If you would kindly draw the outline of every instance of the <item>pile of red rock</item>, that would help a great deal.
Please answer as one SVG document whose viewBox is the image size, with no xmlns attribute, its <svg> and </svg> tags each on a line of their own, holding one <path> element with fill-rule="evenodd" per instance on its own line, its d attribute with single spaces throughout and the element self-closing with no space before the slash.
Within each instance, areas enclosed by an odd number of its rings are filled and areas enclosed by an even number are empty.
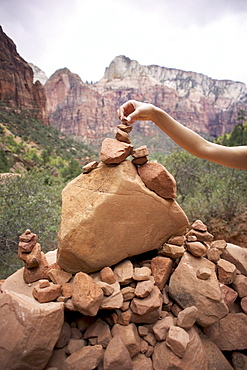
<svg viewBox="0 0 247 370">
<path fill-rule="evenodd" d="M 18 254 L 26 266 L 11 276 L 3 283 L 0 298 L 0 324 L 2 328 L 0 340 L 0 363 L 4 369 L 87 370 L 93 369 L 104 370 L 163 370 L 167 369 L 212 370 L 239 370 L 247 368 L 247 358 L 244 353 L 247 348 L 247 249 L 215 239 L 208 231 L 206 225 L 198 219 L 189 227 L 186 219 L 172 199 L 176 194 L 175 181 L 162 165 L 147 162 L 147 147 L 134 150 L 130 143 L 126 125 L 120 124 L 116 136 L 117 140 L 107 139 L 102 143 L 101 158 L 104 164 L 93 163 L 84 168 L 84 173 L 72 182 L 82 195 L 79 211 L 72 207 L 68 211 L 63 210 L 63 216 L 73 231 L 69 237 L 72 241 L 69 248 L 74 250 L 73 254 L 61 254 L 61 250 L 50 252 L 44 256 L 41 251 L 37 236 L 28 230 L 20 236 Z M 113 197 L 113 203 L 116 208 L 119 197 L 137 190 L 138 196 L 143 190 L 145 198 L 152 199 L 157 207 L 174 208 L 180 221 L 171 228 L 167 219 L 169 232 L 159 237 L 155 248 L 144 248 L 141 253 L 133 238 L 142 226 L 143 244 L 152 232 L 145 223 L 137 224 L 136 218 L 131 219 L 130 207 L 125 208 L 126 215 L 120 220 L 119 233 L 116 239 L 112 231 L 114 220 L 119 215 L 113 212 L 112 223 L 99 227 L 96 219 L 106 217 L 104 213 L 96 213 L 105 209 L 99 199 L 92 197 L 94 181 L 97 196 Z M 96 249 L 90 245 L 89 253 L 83 250 L 82 243 L 89 232 L 100 233 L 101 239 L 106 234 L 106 250 L 100 252 L 100 237 Z M 114 264 L 111 259 L 111 250 L 122 236 L 129 242 L 121 246 L 127 250 L 132 239 L 134 251 L 126 253 L 128 257 L 122 258 L 124 252 L 118 248 Z M 83 212 L 86 220 L 83 226 L 84 233 L 81 238 L 79 230 L 75 228 L 75 219 L 86 202 L 85 197 L 90 200 Z M 121 172 L 119 188 L 112 195 L 112 188 L 106 186 L 110 172 Z M 84 262 L 85 269 L 80 269 L 77 261 L 84 258 L 83 253 L 88 255 Z M 140 176 L 149 189 L 135 177 L 135 165 Z M 134 164 L 125 160 L 131 153 Z M 129 223 L 138 227 L 133 234 Z M 72 203 L 74 198 L 69 191 L 67 196 Z M 132 185 L 125 185 L 125 176 Z M 121 224 L 127 224 L 128 228 L 123 230 Z M 88 218 L 91 229 L 86 229 Z M 90 264 L 90 256 L 96 264 Z M 67 216 L 74 212 L 74 218 Z M 149 240 L 156 237 L 156 231 Z M 130 240 L 126 230 L 132 235 Z"/>
</svg>

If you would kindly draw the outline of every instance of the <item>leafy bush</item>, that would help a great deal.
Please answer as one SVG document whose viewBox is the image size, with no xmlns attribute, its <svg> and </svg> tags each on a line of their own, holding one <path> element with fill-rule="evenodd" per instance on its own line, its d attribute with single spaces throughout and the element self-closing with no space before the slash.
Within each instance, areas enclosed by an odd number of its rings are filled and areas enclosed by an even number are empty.
<svg viewBox="0 0 247 370">
<path fill-rule="evenodd" d="M 56 247 L 57 239 L 57 234 L 59 226 L 61 210 L 61 192 L 64 186 L 63 182 L 51 176 L 46 172 L 31 171 L 25 176 L 2 180 L 0 184 L 0 272 L 1 278 L 5 278 L 11 273 L 15 271 L 18 266 L 22 266 L 24 264 L 17 259 L 18 236 L 28 229 L 37 234 L 43 251 L 45 252 Z"/>
</svg>

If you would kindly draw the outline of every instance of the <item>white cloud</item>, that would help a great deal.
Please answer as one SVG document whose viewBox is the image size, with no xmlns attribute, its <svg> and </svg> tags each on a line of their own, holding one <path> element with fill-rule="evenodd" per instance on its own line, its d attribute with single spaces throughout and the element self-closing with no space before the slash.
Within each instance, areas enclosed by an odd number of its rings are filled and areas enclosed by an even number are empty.
<svg viewBox="0 0 247 370">
<path fill-rule="evenodd" d="M 152 64 L 203 73 L 213 78 L 239 80 L 247 83 L 245 39 L 247 32 L 247 2 L 243 0 L 162 0 L 44 0 L 0 0 L 0 23 L 3 27 L 5 33 L 14 41 L 21 56 L 26 60 L 32 62 L 45 71 L 48 76 L 60 68 L 67 67 L 73 72 L 78 74 L 83 80 L 96 81 L 103 77 L 104 71 L 114 57 L 123 54 L 143 64 Z"/>
</svg>

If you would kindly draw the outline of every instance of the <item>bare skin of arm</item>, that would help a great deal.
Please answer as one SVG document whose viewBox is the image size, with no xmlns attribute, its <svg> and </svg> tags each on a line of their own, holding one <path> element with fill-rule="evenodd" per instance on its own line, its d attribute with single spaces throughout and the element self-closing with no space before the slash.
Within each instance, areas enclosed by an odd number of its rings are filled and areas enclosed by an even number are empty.
<svg viewBox="0 0 247 370">
<path fill-rule="evenodd" d="M 119 119 L 130 124 L 134 123 L 136 120 L 147 121 L 152 121 L 174 141 L 181 147 L 196 157 L 208 160 L 215 163 L 228 167 L 233 168 L 247 170 L 247 146 L 227 147 L 209 142 L 193 131 L 187 128 L 175 120 L 164 111 L 157 107 L 151 104 L 143 103 L 134 100 L 130 100 L 121 106 L 118 110 L 118 115 Z"/>
</svg>

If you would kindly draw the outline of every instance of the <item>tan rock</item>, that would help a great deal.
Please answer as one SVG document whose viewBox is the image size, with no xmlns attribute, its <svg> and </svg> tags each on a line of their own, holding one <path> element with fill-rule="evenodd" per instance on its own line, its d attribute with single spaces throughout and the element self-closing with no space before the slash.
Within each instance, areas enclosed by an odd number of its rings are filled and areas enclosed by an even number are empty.
<svg viewBox="0 0 247 370">
<path fill-rule="evenodd" d="M 206 336 L 203 333 L 199 332 L 199 335 L 204 348 L 206 353 L 206 356 L 208 360 L 208 369 L 217 370 L 234 370 L 230 363 L 216 345 Z"/>
<path fill-rule="evenodd" d="M 144 267 L 140 267 L 134 268 L 133 277 L 134 280 L 138 281 L 142 281 L 149 280 L 151 273 L 151 269 L 149 267 L 143 266 Z"/>
<path fill-rule="evenodd" d="M 118 125 L 117 124 L 117 128 L 119 128 L 119 129 L 128 133 L 129 133 L 131 132 L 133 127 L 131 127 L 133 126 L 128 124 L 122 123 Z"/>
<path fill-rule="evenodd" d="M 222 252 L 223 251 L 215 247 L 211 248 L 209 248 L 207 252 L 207 257 L 209 260 L 214 262 L 215 263 L 220 259 Z"/>
<path fill-rule="evenodd" d="M 240 298 L 246 297 L 247 295 L 247 276 L 241 275 L 237 275 L 234 280 L 232 284 L 233 289 L 237 292 Z"/>
<path fill-rule="evenodd" d="M 1 369 L 28 369 L 33 370 L 40 369 L 44 369 L 52 353 L 55 344 L 59 336 L 64 318 L 64 313 L 63 304 L 53 302 L 40 305 L 35 299 L 12 291 L 4 291 L 0 296 L 0 325 L 1 329 L 0 342 L 0 347 Z"/>
<path fill-rule="evenodd" d="M 207 251 L 207 247 L 202 243 L 198 241 L 194 241 L 196 242 L 186 242 L 186 246 L 188 251 L 194 256 L 197 257 L 201 257 L 206 255 Z"/>
<path fill-rule="evenodd" d="M 214 236 L 208 232 L 206 231 L 200 231 L 193 229 L 186 234 L 187 241 L 189 237 L 196 237 L 197 241 L 206 242 L 212 242 L 214 238 Z"/>
<path fill-rule="evenodd" d="M 39 288 L 45 288 L 50 286 L 50 284 L 49 280 L 43 279 L 41 280 L 39 280 L 38 283 Z"/>
<path fill-rule="evenodd" d="M 48 276 L 54 284 L 58 284 L 62 285 L 66 283 L 72 278 L 72 274 L 65 271 L 61 269 L 50 269 L 47 275 L 49 275 Z"/>
<path fill-rule="evenodd" d="M 172 268 L 173 264 L 173 260 L 169 258 L 160 256 L 159 256 L 152 258 L 151 265 L 151 270 L 156 284 L 160 290 L 162 290 L 166 283 L 170 275 Z"/>
<path fill-rule="evenodd" d="M 150 358 L 149 358 L 143 354 L 140 353 L 132 359 L 133 363 L 133 370 L 153 370 L 152 362 Z"/>
<path fill-rule="evenodd" d="M 182 257 L 185 251 L 185 249 L 183 246 L 179 246 L 171 244 L 166 243 L 159 249 L 158 254 L 160 255 L 169 257 L 173 259 L 176 259 Z"/>
<path fill-rule="evenodd" d="M 132 303 L 131 301 L 130 307 L 132 311 L 133 312 L 139 315 L 144 315 L 155 310 L 160 308 L 162 304 L 162 295 L 158 287 L 154 285 L 153 289 L 149 295 L 145 298 L 140 299 L 138 298 L 133 298 Z"/>
<path fill-rule="evenodd" d="M 223 259 L 220 259 L 217 263 L 217 268 L 218 278 L 220 282 L 221 283 L 226 285 L 231 284 L 234 280 L 236 276 L 237 272 L 237 270 L 235 265 Z"/>
<path fill-rule="evenodd" d="M 138 282 L 134 291 L 134 294 L 139 298 L 144 298 L 148 296 L 150 294 L 154 287 L 154 283 L 150 280 L 146 281 Z"/>
<path fill-rule="evenodd" d="M 200 268 L 202 269 L 198 269 L 196 273 L 197 278 L 203 280 L 208 280 L 210 277 L 212 273 L 210 269 L 208 268 Z"/>
<path fill-rule="evenodd" d="M 182 246 L 184 243 L 186 239 L 184 235 L 174 235 L 176 236 L 172 236 L 168 241 L 168 244 L 176 245 L 178 246 Z"/>
<path fill-rule="evenodd" d="M 38 267 L 41 262 L 41 247 L 39 243 L 34 244 L 36 245 L 32 245 L 32 249 L 28 252 L 23 248 L 18 247 L 18 257 L 24 261 L 26 267 L 32 269 L 30 268 Z M 25 245 L 28 243 L 24 243 Z"/>
<path fill-rule="evenodd" d="M 244 275 L 247 276 L 247 248 L 243 248 L 230 243 L 227 243 L 227 245 L 223 251 L 221 258 L 222 258 L 234 264 L 239 271 Z"/>
<path fill-rule="evenodd" d="M 96 345 L 92 346 L 86 346 L 75 352 L 68 357 L 65 361 L 67 370 L 86 370 L 95 369 L 103 359 L 104 352 L 102 346 L 100 345 Z"/>
<path fill-rule="evenodd" d="M 247 313 L 247 297 L 243 297 L 245 298 L 242 298 L 240 304 L 242 309 L 245 313 L 246 315 Z"/>
<path fill-rule="evenodd" d="M 82 167 L 82 170 L 83 174 L 86 174 L 90 172 L 96 168 L 97 168 L 98 164 L 98 162 L 97 161 L 93 161 L 89 163 Z"/>
<path fill-rule="evenodd" d="M 55 370 L 59 369 L 63 369 L 65 365 L 65 361 L 67 357 L 66 352 L 66 347 L 65 347 L 58 349 L 54 348 L 54 349 L 48 363 L 45 368 L 46 369 Z"/>
<path fill-rule="evenodd" d="M 108 266 L 104 268 L 100 271 L 100 276 L 102 281 L 107 283 L 110 284 L 114 284 L 116 282 L 116 278 L 114 273 L 112 269 Z"/>
<path fill-rule="evenodd" d="M 144 146 L 141 146 L 137 148 L 133 149 L 131 154 L 135 159 L 139 158 L 146 157 L 150 154 L 149 153 L 148 149 L 146 145 L 142 145 Z"/>
<path fill-rule="evenodd" d="M 66 284 L 63 284 L 61 288 L 62 288 L 62 295 L 66 298 L 71 298 L 72 296 L 72 284 L 68 283 L 64 283 Z"/>
<path fill-rule="evenodd" d="M 97 283 L 97 284 L 102 290 L 105 296 L 109 296 L 113 294 L 114 290 L 114 287 L 111 285 L 102 281 L 99 281 L 95 283 Z"/>
<path fill-rule="evenodd" d="M 28 228 L 24 233 L 19 236 L 19 239 L 20 241 L 18 245 L 20 251 L 23 252 L 27 253 L 31 252 L 33 248 L 38 241 L 38 236 L 30 231 Z"/>
<path fill-rule="evenodd" d="M 130 286 L 127 286 L 123 288 L 122 287 L 121 292 L 123 296 L 123 300 L 125 301 L 133 299 L 135 296 L 135 288 L 134 288 Z"/>
<path fill-rule="evenodd" d="M 138 168 L 138 172 L 142 180 L 147 187 L 157 193 L 161 197 L 166 199 L 175 198 L 177 197 L 176 182 L 173 176 L 168 172 L 164 166 L 158 163 L 148 162 Z"/>
<path fill-rule="evenodd" d="M 188 225 L 188 220 L 184 213 L 175 201 L 163 199 L 145 187 L 137 173 L 135 166 L 129 161 L 125 161 L 117 166 L 108 166 L 101 164 L 86 176 L 80 175 L 66 186 L 62 193 L 63 198 L 62 215 L 59 235 L 58 264 L 66 271 L 73 273 L 80 271 L 89 272 L 99 270 L 106 266 L 112 266 L 128 257 L 159 248 L 171 235 L 183 233 Z M 143 218 L 144 214 L 152 214 L 152 220 L 145 224 L 145 233 L 143 229 Z M 91 249 L 93 245 L 97 245 L 97 259 Z"/>
<path fill-rule="evenodd" d="M 187 369 L 192 370 L 203 370 L 208 369 L 208 362 L 205 350 L 199 337 L 194 328 L 191 328 L 188 332 L 189 338 L 189 342 L 186 349 L 184 356 L 181 358 L 174 354 L 167 346 L 166 341 L 162 341 L 157 343 L 154 349 L 153 357 L 153 366 L 155 370 L 168 370 L 173 368 L 177 370 L 183 370 Z"/>
<path fill-rule="evenodd" d="M 122 325 L 127 326 L 125 325 L 129 325 L 132 315 L 132 314 L 131 310 L 126 310 L 128 311 L 122 312 L 118 315 L 118 319 L 117 322 Z"/>
<path fill-rule="evenodd" d="M 130 144 L 131 142 L 129 135 L 126 131 L 120 130 L 122 129 L 117 128 L 115 136 L 115 138 L 121 142 L 124 142 Z"/>
<path fill-rule="evenodd" d="M 116 265 L 114 269 L 114 274 L 116 278 L 119 283 L 124 285 L 130 283 L 132 280 L 134 271 L 132 262 L 129 260 L 124 260 Z"/>
<path fill-rule="evenodd" d="M 247 356 L 240 352 L 233 352 L 232 355 L 232 361 L 234 368 L 234 370 L 245 370 L 247 367 Z"/>
<path fill-rule="evenodd" d="M 150 312 L 148 312 L 142 315 L 137 314 L 133 312 L 132 311 L 131 321 L 132 323 L 139 324 L 151 324 L 155 323 L 160 317 L 162 308 L 161 306 L 159 307 Z"/>
<path fill-rule="evenodd" d="M 201 258 L 196 258 L 189 253 L 185 253 L 176 269 L 170 278 L 169 287 L 169 295 L 183 308 L 192 306 L 196 306 L 198 310 L 198 317 L 197 322 L 202 326 L 207 326 L 213 323 L 228 314 L 228 308 L 223 300 L 222 295 L 216 275 L 215 270 L 215 264 L 203 257 Z M 202 268 L 208 268 L 212 271 L 210 279 L 206 280 L 198 279 L 196 275 L 197 270 Z"/>
<path fill-rule="evenodd" d="M 70 339 L 67 346 L 66 350 L 66 354 L 69 355 L 70 355 L 75 352 L 86 346 L 86 341 L 83 339 L 78 339 L 70 338 Z"/>
<path fill-rule="evenodd" d="M 133 368 L 133 364 L 131 359 L 130 354 L 124 343 L 122 339 L 119 335 L 115 335 L 111 340 L 108 345 L 105 352 L 103 364 L 104 370 L 114 370 L 121 369 L 132 370 Z"/>
<path fill-rule="evenodd" d="M 192 225 L 190 226 L 194 229 L 200 231 L 205 232 L 207 231 L 207 227 L 201 220 L 198 220 L 194 221 Z"/>
<path fill-rule="evenodd" d="M 56 284 L 50 283 L 50 285 L 46 287 L 42 288 L 38 285 L 34 287 L 33 291 L 33 295 L 35 299 L 42 303 L 50 302 L 54 300 L 60 296 L 62 292 L 61 291 L 61 286 L 58 284 Z"/>
<path fill-rule="evenodd" d="M 71 335 L 71 329 L 69 324 L 65 321 L 62 326 L 60 333 L 60 334 L 57 341 L 55 345 L 56 348 L 61 348 L 65 347 L 68 343 Z"/>
<path fill-rule="evenodd" d="M 205 334 L 223 351 L 227 351 L 240 350 L 247 349 L 247 315 L 243 313 L 229 313 L 228 315 L 219 320 L 213 324 L 209 326 L 204 328 Z"/>
<path fill-rule="evenodd" d="M 145 326 L 142 325 L 138 326 L 138 332 L 141 337 L 145 337 L 148 333 L 148 328 Z"/>
<path fill-rule="evenodd" d="M 233 304 L 237 298 L 238 296 L 237 292 L 229 287 L 223 284 L 220 284 L 220 288 L 222 293 L 222 296 L 225 302 L 229 309 L 230 310 Z"/>
<path fill-rule="evenodd" d="M 107 138 L 103 140 L 101 149 L 100 154 L 100 158 L 103 163 L 108 164 L 118 164 L 125 160 L 131 153 L 134 145 L 113 139 Z"/>
<path fill-rule="evenodd" d="M 131 358 L 138 354 L 140 352 L 140 348 L 141 340 L 139 335 L 135 324 L 133 323 L 128 324 L 130 325 L 124 326 L 123 326 L 119 324 L 115 324 L 112 329 L 112 335 L 113 337 L 118 336 L 120 336 L 123 342 L 127 348 L 130 354 Z"/>
<path fill-rule="evenodd" d="M 216 248 L 222 251 L 224 250 L 227 245 L 227 242 L 224 240 L 217 240 L 213 241 L 211 246 L 212 248 Z"/>
<path fill-rule="evenodd" d="M 101 309 L 117 309 L 122 307 L 123 303 L 123 296 L 120 289 L 120 285 L 117 281 L 113 284 L 111 284 L 111 287 L 114 289 L 112 294 L 108 296 L 104 296 L 100 306 Z"/>
<path fill-rule="evenodd" d="M 72 300 L 73 304 L 77 309 L 80 312 L 85 315 L 94 316 L 96 315 L 101 304 L 103 299 L 103 293 L 102 289 L 98 286 L 90 276 L 82 272 L 80 272 L 75 275 L 73 282 L 73 287 Z"/>
<path fill-rule="evenodd" d="M 149 332 L 145 337 L 142 338 L 150 345 L 154 347 L 157 342 L 157 340 L 154 334 Z"/>
<path fill-rule="evenodd" d="M 171 326 L 174 326 L 174 319 L 170 316 L 166 316 L 166 317 L 162 319 L 157 321 L 153 327 L 153 331 L 155 336 L 158 341 L 164 341 L 166 338 L 168 331 Z"/>
<path fill-rule="evenodd" d="M 189 334 L 183 329 L 179 327 L 175 326 L 171 326 L 168 331 L 166 339 L 166 345 L 172 350 L 174 354 L 181 358 L 183 357 L 187 348 L 187 346 L 189 342 Z"/>
<path fill-rule="evenodd" d="M 190 329 L 195 323 L 197 319 L 198 311 L 197 307 L 193 306 L 190 306 L 179 312 L 177 316 L 177 320 L 176 325 L 186 330 Z"/>
</svg>

